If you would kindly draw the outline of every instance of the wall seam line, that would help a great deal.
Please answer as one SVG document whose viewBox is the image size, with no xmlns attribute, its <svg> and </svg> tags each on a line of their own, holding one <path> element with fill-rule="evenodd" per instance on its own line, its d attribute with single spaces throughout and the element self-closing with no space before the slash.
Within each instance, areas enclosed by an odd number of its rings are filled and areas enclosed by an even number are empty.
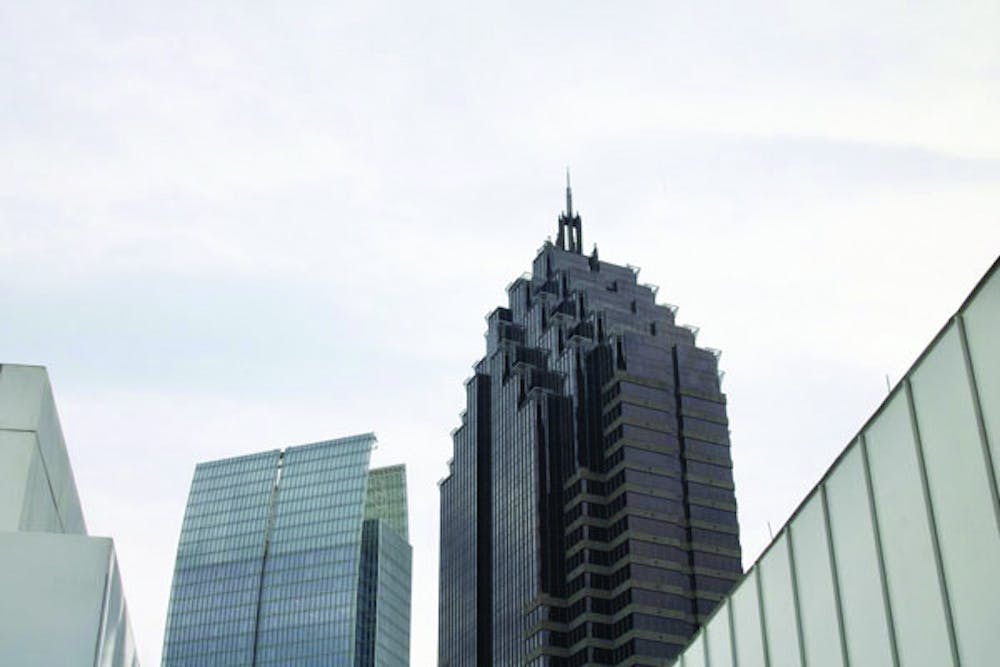
<svg viewBox="0 0 1000 667">
<path fill-rule="evenodd" d="M 840 588 L 839 573 L 833 539 L 826 485 L 822 484 L 819 488 L 824 519 L 825 533 L 830 561 L 838 630 L 841 646 L 843 664 L 847 667 L 850 665 L 846 635 L 846 629 L 844 621 Z"/>
<path fill-rule="evenodd" d="M 269 554 L 271 537 L 274 524 L 279 484 L 282 476 L 284 460 L 286 450 L 280 450 L 275 465 L 272 487 L 269 495 L 267 520 L 265 526 L 265 536 L 263 550 L 260 562 L 260 574 L 257 582 L 256 609 L 252 642 L 251 665 L 257 665 L 260 640 L 262 615 L 261 616 L 265 571 Z"/>
<path fill-rule="evenodd" d="M 972 400 L 986 471 L 994 508 L 994 514 L 998 529 L 1000 533 L 1000 490 L 998 486 L 992 454 L 990 450 L 989 442 L 975 371 L 971 358 L 971 352 L 968 342 L 964 318 L 961 314 L 956 316 L 960 343 L 964 359 L 966 372 L 972 394 Z"/>
<path fill-rule="evenodd" d="M 33 429 L 25 429 L 2 427 L 0 432 L 23 433 L 34 435 L 34 451 L 37 455 L 41 466 L 49 496 L 52 502 L 56 517 L 59 524 L 61 534 L 76 534 L 67 532 L 64 520 L 62 515 L 61 506 L 57 499 L 48 468 L 47 462 L 43 453 L 37 428 Z M 28 509 L 27 505 L 22 507 L 21 515 L 18 518 L 19 529 L 23 529 L 24 514 Z M 83 535 L 87 535 L 85 525 Z"/>
<path fill-rule="evenodd" d="M 800 665 L 807 665 L 805 652 L 804 633 L 802 622 L 800 602 L 798 587 L 798 579 L 794 553 L 794 548 L 792 542 L 792 526 L 790 523 L 785 530 L 786 550 L 789 561 L 789 569 L 792 587 L 793 605 L 793 609 L 795 617 L 797 642 Z"/>
<path fill-rule="evenodd" d="M 900 667 L 897 640 L 897 635 L 888 584 L 878 516 L 874 495 L 868 452 L 867 439 L 863 433 L 859 438 L 859 445 L 861 449 L 866 492 L 873 529 L 874 538 L 884 609 L 886 618 L 891 655 L 894 667 Z"/>
<path fill-rule="evenodd" d="M 918 423 L 910 378 L 904 378 L 905 393 L 914 440 L 925 508 L 929 524 L 932 547 L 945 616 L 946 627 L 953 663 L 957 667 L 961 665 L 955 632 L 953 614 L 944 569 L 940 546 L 940 542 L 934 508 L 930 494 L 929 483 L 923 449 L 922 439 Z"/>
<path fill-rule="evenodd" d="M 110 596 L 112 582 L 111 577 L 111 568 L 114 556 L 113 547 L 109 547 L 109 551 L 104 578 L 103 594 L 101 602 L 101 607 L 99 615 L 99 625 L 96 639 L 93 665 L 100 665 L 101 647 L 104 641 L 107 630 L 108 603 Z"/>
<path fill-rule="evenodd" d="M 707 630 L 708 622 L 702 624 L 700 631 L 704 648 L 704 652 L 705 660 L 704 658 L 705 667 L 712 667 L 711 654 L 708 638 Z"/>
<path fill-rule="evenodd" d="M 760 620 L 760 631 L 762 644 L 764 663 L 766 667 L 770 667 L 770 662 L 769 647 L 767 637 L 766 619 L 764 610 L 762 586 L 759 568 L 753 567 L 758 606 L 758 613 Z"/>
<path fill-rule="evenodd" d="M 735 630 L 732 597 L 729 597 L 726 603 L 727 607 L 727 612 L 729 623 L 729 633 L 731 658 L 733 667 L 739 667 L 739 662 L 736 647 Z"/>
</svg>

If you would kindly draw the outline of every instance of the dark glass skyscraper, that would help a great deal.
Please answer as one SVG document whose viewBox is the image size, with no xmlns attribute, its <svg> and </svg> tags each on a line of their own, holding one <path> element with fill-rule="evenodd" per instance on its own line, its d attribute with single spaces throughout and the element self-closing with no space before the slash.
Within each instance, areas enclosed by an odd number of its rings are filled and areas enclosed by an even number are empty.
<svg viewBox="0 0 1000 667">
<path fill-rule="evenodd" d="M 441 482 L 441 525 L 439 663 L 442 667 L 501 665 L 659 665 L 677 653 L 742 573 L 725 396 L 720 391 L 716 352 L 696 346 L 694 330 L 676 325 L 673 308 L 655 303 L 656 288 L 637 284 L 637 270 L 600 261 L 596 249 L 584 256 L 581 219 L 572 212 L 571 193 L 567 187 L 567 210 L 560 218 L 556 243 L 546 242 L 535 258 L 531 275 L 516 279 L 508 288 L 509 304 L 489 314 L 486 354 L 467 383 L 467 407 L 455 438 L 449 476 Z"/>
<path fill-rule="evenodd" d="M 196 468 L 180 537 L 163 652 L 164 666 L 227 665 L 404 666 L 409 664 L 410 547 L 407 541 L 405 473 L 402 466 L 369 471 L 368 464 L 375 436 L 369 434 L 200 464 Z"/>
</svg>

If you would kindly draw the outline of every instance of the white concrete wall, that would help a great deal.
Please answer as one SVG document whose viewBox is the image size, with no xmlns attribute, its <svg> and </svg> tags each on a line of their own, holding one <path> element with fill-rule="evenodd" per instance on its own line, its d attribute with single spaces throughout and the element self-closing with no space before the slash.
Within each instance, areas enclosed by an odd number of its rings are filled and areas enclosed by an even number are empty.
<svg viewBox="0 0 1000 667">
<path fill-rule="evenodd" d="M 99 665 L 138 665 L 126 616 L 111 539 L 46 533 L 0 533 L 0 664 L 23 667 L 93 667 Z"/>
<path fill-rule="evenodd" d="M 0 370 L 0 666 L 36 667 L 138 667 L 112 539 L 87 536 L 77 491 L 46 371 L 40 366 L 1 365 Z"/>
<path fill-rule="evenodd" d="M 3 505 L 0 509 L 0 530 L 27 530 L 87 534 L 79 499 L 46 371 L 42 366 L 0 365 L 0 490 Z"/>
<path fill-rule="evenodd" d="M 36 436 L 33 432 L 0 430 L 0 530 L 64 533 L 63 523 L 56 509 L 55 499 L 49 485 Z"/>
</svg>

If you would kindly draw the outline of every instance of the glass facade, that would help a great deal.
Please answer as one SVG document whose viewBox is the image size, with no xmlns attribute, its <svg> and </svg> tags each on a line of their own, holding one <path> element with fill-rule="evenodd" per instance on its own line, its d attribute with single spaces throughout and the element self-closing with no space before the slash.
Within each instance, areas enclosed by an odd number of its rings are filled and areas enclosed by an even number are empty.
<svg viewBox="0 0 1000 667">
<path fill-rule="evenodd" d="M 400 465 L 383 468 L 374 469 L 369 472 L 364 514 L 365 520 L 383 520 L 404 540 L 408 540 L 408 513 L 405 474 L 405 467 Z"/>
<path fill-rule="evenodd" d="M 983 665 L 996 663 L 996 628 L 1000 613 L 1000 495 L 997 484 L 1000 357 L 1000 266 L 998 262 L 862 429 L 742 581 L 722 609 L 713 615 L 675 664 L 692 667 L 763 665 Z"/>
<path fill-rule="evenodd" d="M 356 664 L 360 666 L 409 665 L 409 631 L 411 576 L 411 548 L 399 534 L 385 522 L 366 520 L 364 524 L 361 585 L 359 589 L 359 603 L 357 641 L 358 656 Z"/>
<path fill-rule="evenodd" d="M 695 345 L 695 331 L 675 324 L 673 307 L 656 304 L 656 288 L 637 283 L 637 270 L 600 261 L 597 254 L 582 255 L 581 223 L 568 202 L 556 244 L 546 242 L 533 262 L 533 272 L 509 285 L 509 307 L 496 309 L 487 317 L 487 351 L 467 383 L 467 408 L 455 433 L 450 473 L 441 483 L 441 539 L 438 665 L 655 665 L 675 656 L 742 574 L 725 395 L 721 393 L 716 352 Z"/>
<path fill-rule="evenodd" d="M 369 434 L 200 464 L 196 467 L 179 543 L 164 646 L 163 665 L 355 665 L 358 655 L 359 599 L 370 582 L 362 564 L 371 558 L 363 540 L 369 479 L 368 463 L 375 438 Z M 408 642 L 409 547 L 401 536 L 392 556 L 406 561 L 407 637 Z M 383 522 L 379 516 L 371 520 L 376 532 Z M 403 481 L 403 521 L 405 525 L 405 485 Z M 405 660 L 378 664 L 408 664 Z"/>
<path fill-rule="evenodd" d="M 409 665 L 409 633 L 412 550 L 406 540 L 408 531 L 405 469 L 402 465 L 370 471 L 364 514 L 360 585 L 358 594 L 357 651 L 356 664 L 360 666 Z"/>
</svg>

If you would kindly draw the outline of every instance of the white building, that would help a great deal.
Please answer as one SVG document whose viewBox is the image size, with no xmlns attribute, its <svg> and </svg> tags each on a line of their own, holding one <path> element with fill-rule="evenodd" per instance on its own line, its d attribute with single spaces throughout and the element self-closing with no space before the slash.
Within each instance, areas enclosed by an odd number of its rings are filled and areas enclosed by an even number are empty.
<svg viewBox="0 0 1000 667">
<path fill-rule="evenodd" d="M 128 618 L 112 539 L 88 536 L 47 373 L 42 366 L 0 365 L 0 665 L 27 667 L 138 666 L 138 662 Z"/>
<path fill-rule="evenodd" d="M 999 259 L 827 472 L 738 585 L 673 664 L 682 667 L 765 667 L 771 665 L 908 665 L 965 666 L 998 664 L 1000 609 L 1000 393 L 1000 263 Z"/>
</svg>

